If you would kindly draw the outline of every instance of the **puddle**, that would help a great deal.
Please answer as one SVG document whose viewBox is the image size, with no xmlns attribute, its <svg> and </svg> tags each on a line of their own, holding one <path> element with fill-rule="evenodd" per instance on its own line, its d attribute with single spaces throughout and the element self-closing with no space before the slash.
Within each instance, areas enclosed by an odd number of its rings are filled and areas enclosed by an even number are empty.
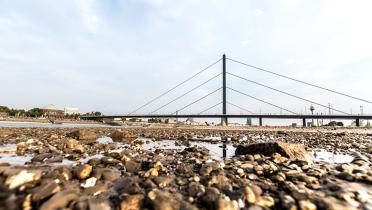
<svg viewBox="0 0 372 210">
<path fill-rule="evenodd" d="M 19 156 L 15 154 L 0 154 L 0 163 L 7 163 L 17 165 L 23 165 L 27 162 L 31 161 L 32 157 L 33 156 Z"/>
<path fill-rule="evenodd" d="M 16 144 L 3 144 L 5 145 L 1 145 L 0 148 L 0 154 L 9 153 L 15 153 L 17 148 Z"/>
<path fill-rule="evenodd" d="M 98 143 L 105 144 L 113 143 L 113 141 L 111 137 L 105 136 L 101 136 L 103 137 L 99 137 L 97 140 Z"/>
<path fill-rule="evenodd" d="M 333 164 L 349 163 L 353 161 L 354 157 L 350 155 L 346 154 L 337 154 L 330 152 L 327 151 L 323 149 L 317 149 L 312 151 L 312 154 L 315 160 L 313 161 L 316 162 L 325 162 Z"/>
<path fill-rule="evenodd" d="M 217 142 L 213 143 L 202 141 L 189 141 L 190 145 L 190 146 L 203 147 L 209 150 L 209 153 L 212 159 L 217 160 L 229 159 L 233 157 L 235 154 L 235 149 L 237 149 L 230 144 L 224 144 L 221 142 Z M 184 145 L 176 145 L 176 141 L 174 140 L 167 140 L 153 141 L 149 140 L 151 141 L 145 141 L 146 143 L 142 145 L 143 149 L 148 150 L 154 151 L 156 149 L 175 149 L 181 151 L 188 147 Z"/>
</svg>

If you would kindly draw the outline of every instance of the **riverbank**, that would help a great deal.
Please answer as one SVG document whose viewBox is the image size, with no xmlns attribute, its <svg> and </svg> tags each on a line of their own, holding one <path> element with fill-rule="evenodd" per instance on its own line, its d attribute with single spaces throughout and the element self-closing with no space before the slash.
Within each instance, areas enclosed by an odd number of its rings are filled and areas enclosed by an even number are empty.
<svg viewBox="0 0 372 210">
<path fill-rule="evenodd" d="M 70 128 L 0 128 L 0 208 L 13 209 L 54 209 L 59 208 L 82 209 L 150 209 L 160 210 L 197 209 L 252 209 L 370 209 L 372 204 L 372 173 L 371 169 L 372 137 L 369 130 L 361 129 L 314 129 L 271 127 L 252 127 L 248 128 L 236 127 L 158 127 L 144 128 L 86 128 L 82 129 Z M 299 143 L 304 153 L 313 154 L 311 160 L 288 156 L 279 149 L 271 149 L 273 154 L 247 154 L 235 155 L 236 147 L 268 142 L 284 142 L 288 144 Z"/>
<path fill-rule="evenodd" d="M 0 122 L 11 122 L 30 123 L 50 123 L 52 122 L 48 119 L 29 118 L 16 118 L 4 117 L 0 117 Z M 53 121 L 60 123 L 79 124 L 103 124 L 97 121 L 81 120 L 62 119 L 58 119 Z"/>
</svg>

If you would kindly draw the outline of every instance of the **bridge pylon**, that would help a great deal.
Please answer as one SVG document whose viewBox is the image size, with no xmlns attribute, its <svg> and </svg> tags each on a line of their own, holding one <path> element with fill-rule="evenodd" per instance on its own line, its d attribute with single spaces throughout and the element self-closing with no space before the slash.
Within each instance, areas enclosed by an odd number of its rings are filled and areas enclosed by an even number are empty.
<svg viewBox="0 0 372 210">
<path fill-rule="evenodd" d="M 222 114 L 225 115 L 226 115 L 226 56 L 227 55 L 223 54 L 222 59 Z M 221 124 L 222 126 L 226 126 L 228 125 L 228 121 L 227 117 L 222 117 L 221 120 Z"/>
</svg>

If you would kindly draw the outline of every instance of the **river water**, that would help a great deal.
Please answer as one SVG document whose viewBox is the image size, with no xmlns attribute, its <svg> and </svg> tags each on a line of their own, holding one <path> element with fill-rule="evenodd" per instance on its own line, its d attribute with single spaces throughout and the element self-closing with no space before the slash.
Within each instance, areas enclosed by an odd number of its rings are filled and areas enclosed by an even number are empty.
<svg viewBox="0 0 372 210">
<path fill-rule="evenodd" d="M 96 124 L 76 124 L 70 123 L 56 124 L 48 123 L 20 122 L 14 122 L 4 121 L 0 121 L 0 127 L 20 128 L 102 128 L 109 127 L 107 128 L 116 127 L 125 127 L 123 126 L 115 126 Z"/>
</svg>

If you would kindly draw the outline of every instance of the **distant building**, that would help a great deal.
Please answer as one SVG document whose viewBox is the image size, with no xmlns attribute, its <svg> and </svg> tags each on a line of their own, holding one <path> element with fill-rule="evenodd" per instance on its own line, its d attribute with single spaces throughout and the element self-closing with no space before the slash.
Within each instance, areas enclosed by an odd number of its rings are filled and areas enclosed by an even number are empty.
<svg viewBox="0 0 372 210">
<path fill-rule="evenodd" d="M 8 116 L 8 113 L 4 112 L 0 112 L 0 117 L 4 117 Z"/>
<path fill-rule="evenodd" d="M 78 108 L 66 107 L 64 109 L 64 114 L 67 115 L 80 114 L 79 109 Z"/>
<path fill-rule="evenodd" d="M 59 109 L 58 107 L 52 104 L 51 104 L 49 105 L 48 105 L 42 108 L 39 108 L 44 112 L 44 116 L 46 117 L 61 118 L 65 117 L 64 116 L 64 110 Z"/>
</svg>

